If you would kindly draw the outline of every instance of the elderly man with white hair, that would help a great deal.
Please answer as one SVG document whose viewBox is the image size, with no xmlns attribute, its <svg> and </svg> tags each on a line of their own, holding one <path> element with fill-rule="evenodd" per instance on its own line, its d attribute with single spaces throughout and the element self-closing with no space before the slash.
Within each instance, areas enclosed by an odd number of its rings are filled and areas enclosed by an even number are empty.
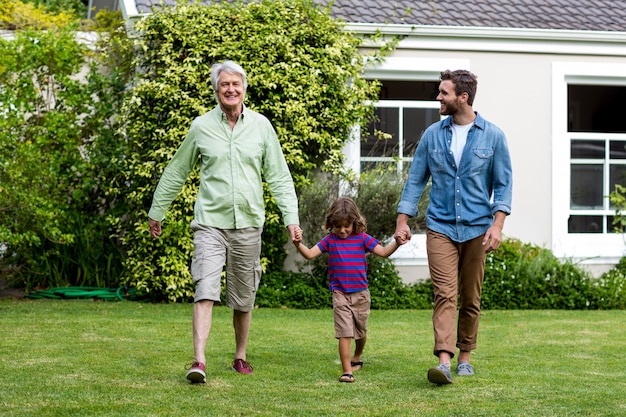
<svg viewBox="0 0 626 417">
<path fill-rule="evenodd" d="M 161 225 L 167 209 L 179 193 L 196 163 L 200 160 L 200 181 L 191 227 L 194 232 L 194 254 L 191 268 L 195 289 L 192 323 L 194 359 L 185 377 L 193 383 L 206 383 L 206 363 L 205 350 L 212 323 L 212 309 L 215 302 L 220 302 L 221 273 L 226 266 L 226 305 L 233 309 L 233 322 L 236 346 L 232 368 L 239 373 L 250 374 L 254 371 L 245 357 L 252 312 L 261 276 L 261 235 L 265 218 L 263 191 L 263 179 L 267 182 L 293 240 L 299 223 L 297 198 L 292 178 L 274 128 L 266 117 L 247 108 L 244 103 L 247 86 L 246 74 L 242 67 L 230 60 L 213 65 L 210 78 L 219 105 L 193 121 L 184 140 L 164 171 L 155 191 L 148 218 L 151 235 L 155 238 L 161 236 Z"/>
</svg>

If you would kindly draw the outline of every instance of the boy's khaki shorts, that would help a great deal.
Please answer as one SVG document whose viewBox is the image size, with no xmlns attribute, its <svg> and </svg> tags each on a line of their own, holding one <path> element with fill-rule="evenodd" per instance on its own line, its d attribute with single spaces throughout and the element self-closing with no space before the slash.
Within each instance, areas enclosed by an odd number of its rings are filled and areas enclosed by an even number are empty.
<svg viewBox="0 0 626 417">
<path fill-rule="evenodd" d="M 220 302 L 220 295 L 222 272 L 226 265 L 226 305 L 236 310 L 245 312 L 252 311 L 262 272 L 260 260 L 262 228 L 229 229 L 229 230 L 207 227 L 197 224 L 194 219 L 190 226 L 194 232 L 194 253 L 191 267 L 191 271 L 195 287 L 194 301 L 210 300 Z"/>
<path fill-rule="evenodd" d="M 335 338 L 353 338 L 356 340 L 366 337 L 368 320 L 370 313 L 370 307 L 371 301 L 369 289 L 353 293 L 346 293 L 339 291 L 333 291 L 332 295 L 335 327 Z"/>
</svg>

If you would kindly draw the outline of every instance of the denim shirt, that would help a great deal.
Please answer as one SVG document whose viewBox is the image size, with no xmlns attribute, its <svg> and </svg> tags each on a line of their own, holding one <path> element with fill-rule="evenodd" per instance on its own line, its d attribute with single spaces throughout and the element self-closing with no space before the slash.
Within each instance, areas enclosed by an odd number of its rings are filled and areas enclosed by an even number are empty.
<svg viewBox="0 0 626 417">
<path fill-rule="evenodd" d="M 498 211 L 510 214 L 512 195 L 512 168 L 506 138 L 502 130 L 476 113 L 476 119 L 468 133 L 466 145 L 463 150 L 459 166 L 457 167 L 450 146 L 452 137 L 451 116 L 432 125 L 425 131 L 419 143 L 412 162 L 397 211 L 410 217 L 418 216 L 418 202 L 429 180 L 432 179 L 429 204 L 426 215 L 426 224 L 429 229 L 445 235 L 455 242 L 464 242 L 484 234 L 493 223 L 494 214 Z"/>
</svg>

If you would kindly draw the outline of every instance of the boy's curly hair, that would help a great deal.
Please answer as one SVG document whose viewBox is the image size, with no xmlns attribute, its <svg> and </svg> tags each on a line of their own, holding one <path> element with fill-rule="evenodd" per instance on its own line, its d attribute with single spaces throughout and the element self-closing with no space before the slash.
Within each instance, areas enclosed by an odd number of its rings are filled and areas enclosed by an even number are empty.
<svg viewBox="0 0 626 417">
<path fill-rule="evenodd" d="M 358 233 L 365 232 L 367 228 L 366 221 L 355 202 L 349 197 L 339 197 L 330 207 L 325 220 L 325 229 L 331 229 L 335 226 L 342 225 L 346 223 L 352 223 L 354 233 Z"/>
</svg>

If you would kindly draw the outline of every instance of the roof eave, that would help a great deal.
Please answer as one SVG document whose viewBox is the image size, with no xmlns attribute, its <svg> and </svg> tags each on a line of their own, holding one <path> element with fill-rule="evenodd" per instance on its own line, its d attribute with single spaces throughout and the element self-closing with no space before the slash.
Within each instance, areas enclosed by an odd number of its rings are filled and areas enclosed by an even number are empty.
<svg viewBox="0 0 626 417">
<path fill-rule="evenodd" d="M 358 35 L 364 35 L 380 33 L 388 37 L 393 36 L 404 36 L 397 49 L 473 50 L 500 52 L 552 53 L 561 54 L 605 55 L 626 56 L 626 32 L 571 30 L 539 29 L 529 28 L 507 28 L 419 25 L 350 23 L 345 25 L 345 29 Z"/>
</svg>

